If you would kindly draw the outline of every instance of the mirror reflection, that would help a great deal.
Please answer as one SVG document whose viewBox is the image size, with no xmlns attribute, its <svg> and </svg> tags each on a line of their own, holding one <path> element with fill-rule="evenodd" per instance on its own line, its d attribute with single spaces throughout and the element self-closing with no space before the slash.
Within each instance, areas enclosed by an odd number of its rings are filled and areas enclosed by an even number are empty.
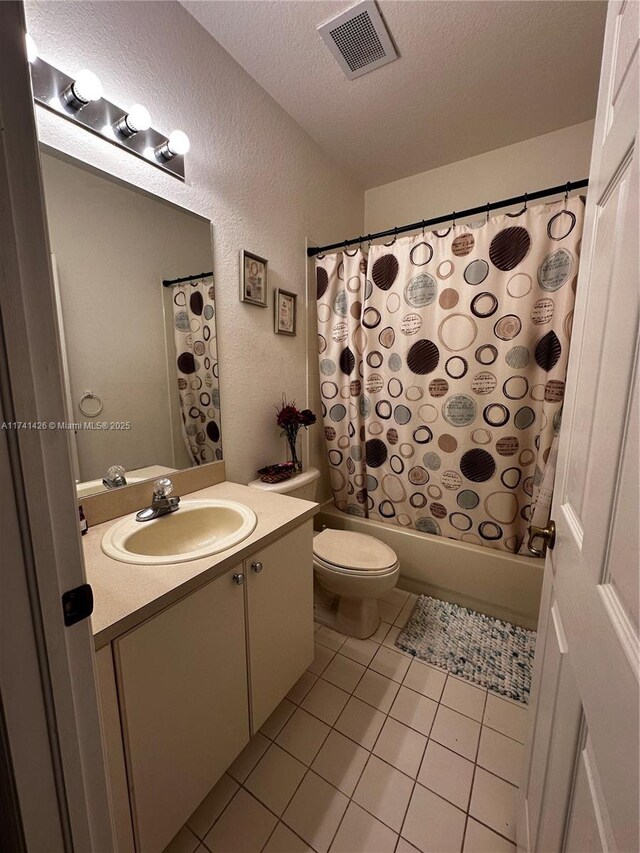
<svg viewBox="0 0 640 853">
<path fill-rule="evenodd" d="M 222 459 L 215 302 L 210 223 L 205 219 L 81 165 L 42 152 L 42 166 L 65 378 L 67 414 L 78 497 L 168 474 L 173 471 Z"/>
</svg>

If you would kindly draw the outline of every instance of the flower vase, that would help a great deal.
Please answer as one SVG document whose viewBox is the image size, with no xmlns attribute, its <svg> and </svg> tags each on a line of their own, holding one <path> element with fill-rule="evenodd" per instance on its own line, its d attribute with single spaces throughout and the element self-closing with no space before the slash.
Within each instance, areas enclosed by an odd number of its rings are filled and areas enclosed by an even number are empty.
<svg viewBox="0 0 640 853">
<path fill-rule="evenodd" d="M 292 462 L 296 473 L 302 471 L 302 463 L 298 457 L 297 448 L 298 429 L 294 431 L 287 431 L 287 440 L 289 445 Z"/>
</svg>

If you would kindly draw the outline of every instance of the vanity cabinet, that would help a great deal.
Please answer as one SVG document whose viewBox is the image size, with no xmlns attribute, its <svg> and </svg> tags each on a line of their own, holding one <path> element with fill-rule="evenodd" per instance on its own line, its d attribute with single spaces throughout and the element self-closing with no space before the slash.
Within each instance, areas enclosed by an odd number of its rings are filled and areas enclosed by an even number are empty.
<svg viewBox="0 0 640 853">
<path fill-rule="evenodd" d="M 114 647 L 130 796 L 138 849 L 142 853 L 161 852 L 249 740 L 245 611 L 242 577 L 242 564 L 162 612 L 115 642 Z"/>
<path fill-rule="evenodd" d="M 258 730 L 313 659 L 313 573 L 311 564 L 313 527 L 308 523 L 258 552 L 245 562 L 245 572 L 247 580 L 248 641 L 252 719 L 252 734 Z"/>
<path fill-rule="evenodd" d="M 118 853 L 161 853 L 248 742 L 251 733 L 256 732 L 313 660 L 313 610 L 312 521 L 307 521 L 136 627 L 97 652 L 98 675 L 114 822 L 118 839 Z"/>
</svg>

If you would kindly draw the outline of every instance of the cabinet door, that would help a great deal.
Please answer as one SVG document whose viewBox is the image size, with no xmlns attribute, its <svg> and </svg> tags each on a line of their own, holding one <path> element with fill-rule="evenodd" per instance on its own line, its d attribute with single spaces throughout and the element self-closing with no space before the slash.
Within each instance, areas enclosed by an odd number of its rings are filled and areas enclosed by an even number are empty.
<svg viewBox="0 0 640 853">
<path fill-rule="evenodd" d="M 101 714 L 103 741 L 108 775 L 110 804 L 114 831 L 115 849 L 116 853 L 135 853 L 128 787 L 116 682 L 111 644 L 96 650 L 95 659 Z"/>
<path fill-rule="evenodd" d="M 313 660 L 313 579 L 312 522 L 307 522 L 246 561 L 248 604 L 250 680 L 252 714 L 252 731 L 257 731 L 270 714 Z"/>
<path fill-rule="evenodd" d="M 158 853 L 162 851 L 244 746 L 249 739 L 244 601 L 244 586 L 236 583 L 233 577 L 240 568 L 224 575 L 171 606 L 117 641 L 115 647 L 129 782 L 136 836 L 136 849 L 141 853 Z"/>
</svg>

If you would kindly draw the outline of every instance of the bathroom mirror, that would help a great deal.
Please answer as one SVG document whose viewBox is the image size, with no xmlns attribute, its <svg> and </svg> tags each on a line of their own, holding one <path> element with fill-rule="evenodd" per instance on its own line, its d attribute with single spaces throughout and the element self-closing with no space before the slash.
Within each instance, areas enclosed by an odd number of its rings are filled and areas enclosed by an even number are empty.
<svg viewBox="0 0 640 853">
<path fill-rule="evenodd" d="M 210 221 L 73 161 L 55 156 L 48 149 L 41 156 L 66 392 L 67 418 L 78 497 L 169 474 L 173 471 L 222 459 L 215 304 Z"/>
</svg>

